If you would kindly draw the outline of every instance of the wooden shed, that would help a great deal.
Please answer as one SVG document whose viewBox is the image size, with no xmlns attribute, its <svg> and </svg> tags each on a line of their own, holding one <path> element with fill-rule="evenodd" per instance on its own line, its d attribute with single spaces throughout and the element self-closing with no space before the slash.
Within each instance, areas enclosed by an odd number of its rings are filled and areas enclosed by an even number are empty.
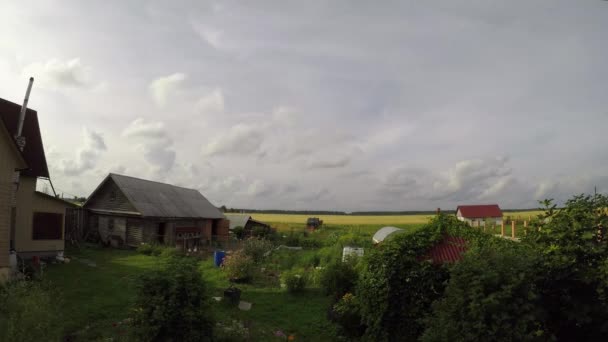
<svg viewBox="0 0 608 342">
<path fill-rule="evenodd" d="M 265 229 L 270 230 L 271 229 L 270 225 L 260 221 L 253 219 L 250 215 L 240 214 L 224 214 L 229 221 L 229 228 L 231 231 L 237 227 L 242 227 L 244 230 L 246 236 L 251 236 L 252 231 L 256 227 L 261 227 Z"/>
<path fill-rule="evenodd" d="M 197 190 L 111 173 L 101 183 L 84 204 L 84 208 L 89 212 L 88 230 L 101 241 L 116 247 L 136 247 L 143 243 L 156 243 L 191 249 L 207 245 L 216 240 L 220 241 L 228 239 L 228 222 L 222 213 Z"/>
</svg>

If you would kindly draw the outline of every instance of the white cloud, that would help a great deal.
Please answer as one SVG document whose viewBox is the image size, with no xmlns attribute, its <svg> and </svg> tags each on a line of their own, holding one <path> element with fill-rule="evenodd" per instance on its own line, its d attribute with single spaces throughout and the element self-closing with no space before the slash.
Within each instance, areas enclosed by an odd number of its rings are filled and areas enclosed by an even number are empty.
<svg viewBox="0 0 608 342">
<path fill-rule="evenodd" d="M 107 149 L 103 138 L 100 134 L 83 127 L 82 135 L 83 133 L 83 142 L 82 147 L 79 148 L 74 159 L 61 159 L 57 168 L 62 173 L 69 176 L 76 176 L 95 168 L 97 162 L 102 153 Z"/>
<path fill-rule="evenodd" d="M 203 148 L 204 154 L 208 156 L 216 156 L 220 155 L 225 156 L 245 156 L 252 155 L 259 156 L 263 153 L 262 148 L 265 133 L 263 127 L 255 125 L 238 124 L 229 129 L 227 132 L 219 136 Z"/>
<path fill-rule="evenodd" d="M 224 97 L 221 89 L 217 88 L 205 95 L 198 100 L 196 105 L 198 110 L 202 113 L 206 114 L 210 113 L 211 114 L 223 112 L 225 107 L 224 101 Z"/>
<path fill-rule="evenodd" d="M 203 25 L 196 22 L 191 24 L 194 31 L 198 34 L 205 43 L 212 47 L 216 49 L 221 49 L 224 45 L 224 33 L 220 30 Z"/>
<path fill-rule="evenodd" d="M 351 158 L 347 156 L 342 157 L 335 157 L 331 159 L 327 159 L 323 160 L 322 159 L 316 160 L 312 160 L 308 162 L 308 169 L 325 169 L 342 168 L 346 166 L 351 162 Z"/>
<path fill-rule="evenodd" d="M 44 62 L 35 62 L 24 67 L 22 71 L 23 76 L 35 78 L 35 83 L 43 87 L 55 88 L 64 87 L 87 87 L 92 85 L 90 73 L 91 69 L 82 64 L 80 58 L 75 58 L 63 61 L 55 58 Z"/>
<path fill-rule="evenodd" d="M 132 122 L 123 130 L 122 135 L 125 137 L 131 137 L 154 138 L 165 138 L 167 134 L 165 126 L 163 122 L 147 122 L 142 118 L 138 118 Z"/>
<path fill-rule="evenodd" d="M 187 75 L 183 73 L 178 72 L 167 76 L 161 77 L 152 81 L 149 86 L 152 96 L 156 104 L 160 107 L 164 107 L 167 103 L 171 96 L 173 96 L 180 85 L 187 79 Z"/>
<path fill-rule="evenodd" d="M 169 135 L 164 123 L 159 121 L 157 122 L 147 122 L 142 118 L 138 118 L 129 124 L 122 132 L 122 136 L 137 141 L 136 150 L 140 152 L 143 156 L 145 161 L 153 168 L 153 172 L 161 175 L 166 175 L 169 170 L 171 170 L 176 160 L 176 153 L 173 147 L 173 140 Z"/>
</svg>

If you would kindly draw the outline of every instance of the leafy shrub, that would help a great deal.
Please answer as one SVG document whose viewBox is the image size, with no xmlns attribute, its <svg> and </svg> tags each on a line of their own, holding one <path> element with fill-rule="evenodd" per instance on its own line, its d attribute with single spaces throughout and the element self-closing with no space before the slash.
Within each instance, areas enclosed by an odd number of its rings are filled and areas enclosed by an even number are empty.
<svg viewBox="0 0 608 342">
<path fill-rule="evenodd" d="M 246 282 L 250 281 L 254 274 L 255 268 L 255 261 L 249 256 L 245 254 L 244 250 L 238 250 L 230 255 L 226 256 L 223 263 L 223 267 L 227 274 L 230 280 L 238 282 Z"/>
<path fill-rule="evenodd" d="M 301 240 L 300 234 L 297 234 L 292 230 L 284 239 L 283 243 L 288 246 L 292 247 L 296 247 L 300 246 L 300 238 Z"/>
<path fill-rule="evenodd" d="M 342 248 L 339 244 L 321 248 L 315 253 L 319 256 L 321 262 L 319 264 L 324 265 L 334 262 L 341 261 L 342 252 Z"/>
<path fill-rule="evenodd" d="M 353 266 L 353 262 L 342 262 L 338 261 L 327 265 L 321 274 L 320 281 L 321 285 L 324 289 L 326 294 L 334 296 L 337 298 L 341 297 L 347 293 L 353 291 L 357 280 L 358 275 Z"/>
<path fill-rule="evenodd" d="M 238 227 L 234 227 L 231 231 L 234 235 L 236 238 L 240 240 L 244 238 L 245 234 L 245 230 L 244 227 L 240 226 L 236 226 Z"/>
<path fill-rule="evenodd" d="M 170 247 L 166 247 L 161 250 L 160 256 L 164 258 L 169 258 L 183 256 L 183 254 L 179 249 Z"/>
<path fill-rule="evenodd" d="M 534 248 L 542 255 L 541 263 L 537 269 L 542 280 L 539 285 L 542 301 L 542 306 L 548 313 L 547 327 L 557 340 L 603 340 L 608 332 L 608 268 L 606 263 L 608 259 L 608 241 L 605 230 L 608 225 L 608 197 L 600 194 L 592 195 L 578 195 L 567 201 L 563 209 L 557 209 L 550 199 L 543 201 L 545 213 L 536 220 L 522 242 Z"/>
<path fill-rule="evenodd" d="M 208 341 L 213 339 L 213 324 L 209 315 L 210 307 L 207 301 L 209 296 L 196 260 L 191 258 L 182 257 L 169 259 L 164 269 L 151 271 L 139 277 L 136 282 L 137 294 L 135 302 L 133 322 L 135 336 L 138 340 L 147 341 Z"/>
<path fill-rule="evenodd" d="M 0 341 L 62 341 L 62 304 L 60 295 L 49 283 L 42 281 L 26 281 L 20 280 L 0 285 Z"/>
<path fill-rule="evenodd" d="M 539 291 L 536 285 L 538 259 L 532 251 L 517 244 L 498 241 L 495 245 L 472 250 L 463 260 L 453 266 L 450 272 L 451 277 L 445 291 L 445 296 L 433 305 L 433 314 L 427 321 L 427 327 L 421 341 L 514 341 L 551 340 L 544 328 L 544 311 L 539 301 Z"/>
<path fill-rule="evenodd" d="M 305 256 L 303 259 L 303 262 L 304 266 L 311 267 L 316 267 L 320 265 L 321 261 L 321 257 L 316 253 Z"/>
<path fill-rule="evenodd" d="M 425 328 L 421 320 L 430 313 L 432 302 L 441 297 L 449 274 L 447 268 L 419 259 L 429 248 L 442 239 L 444 233 L 460 236 L 467 236 L 471 240 L 484 234 L 472 229 L 452 216 L 441 215 L 437 216 L 421 229 L 409 234 L 400 234 L 365 255 L 365 268 L 358 281 L 356 294 L 359 299 L 363 323 L 367 326 L 365 338 L 376 341 L 417 340 Z M 486 239 L 491 239 L 486 235 L 482 236 Z"/>
<path fill-rule="evenodd" d="M 252 258 L 255 262 L 259 262 L 263 260 L 272 250 L 274 246 L 270 241 L 264 239 L 256 238 L 250 238 L 245 241 L 243 248 L 244 254 Z"/>
<path fill-rule="evenodd" d="M 259 238 L 272 240 L 274 239 L 274 235 L 275 233 L 273 229 L 269 227 L 259 226 L 254 226 L 251 233 L 252 237 L 256 237 Z"/>
<path fill-rule="evenodd" d="M 362 320 L 360 312 L 360 305 L 356 297 L 351 293 L 346 293 L 337 303 L 333 305 L 331 314 L 330 315 L 332 320 L 338 325 L 340 333 L 343 336 L 353 339 L 361 337 L 365 331 L 365 327 L 362 323 Z"/>
<path fill-rule="evenodd" d="M 298 293 L 303 291 L 305 287 L 307 282 L 307 278 L 305 272 L 302 270 L 293 270 L 289 271 L 281 273 L 281 279 L 289 293 Z"/>
<path fill-rule="evenodd" d="M 157 256 L 161 255 L 162 252 L 164 248 L 162 246 L 154 244 L 142 243 L 136 248 L 137 252 L 146 255 L 150 255 Z"/>
<path fill-rule="evenodd" d="M 317 239 L 313 238 L 301 238 L 303 239 L 299 239 L 299 246 L 300 246 L 304 248 L 311 248 L 309 249 L 319 248 L 323 246 L 322 242 Z"/>
</svg>

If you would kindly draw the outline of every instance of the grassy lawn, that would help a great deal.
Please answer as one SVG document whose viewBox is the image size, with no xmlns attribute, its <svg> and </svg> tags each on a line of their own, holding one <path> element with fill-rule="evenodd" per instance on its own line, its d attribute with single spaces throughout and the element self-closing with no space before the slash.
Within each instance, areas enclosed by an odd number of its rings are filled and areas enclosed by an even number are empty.
<svg viewBox="0 0 608 342">
<path fill-rule="evenodd" d="M 156 269 L 163 262 L 161 257 L 141 255 L 134 251 L 129 251 L 110 249 L 84 249 L 78 253 L 70 253 L 75 258 L 68 264 L 50 265 L 45 271 L 45 277 L 61 288 L 65 318 L 65 332 L 74 336 L 76 341 L 102 340 L 110 337 L 121 339 L 121 328 L 112 325 L 128 318 L 135 294 L 134 279 L 144 271 Z M 253 303 L 251 311 L 243 311 L 223 303 L 212 301 L 212 306 L 218 321 L 239 320 L 250 328 L 251 340 L 278 340 L 273 334 L 279 329 L 287 334 L 294 334 L 298 340 L 330 341 L 335 339 L 335 327 L 325 317 L 331 300 L 322 294 L 320 289 L 313 287 L 298 295 L 290 295 L 280 288 L 278 279 L 260 279 L 256 278 L 252 284 L 241 284 L 237 285 L 242 291 L 241 299 Z M 230 285 L 222 270 L 214 267 L 211 259 L 201 261 L 200 267 L 204 278 L 210 289 L 210 296 L 223 296 L 223 290 Z M 284 253 L 294 253 L 295 263 L 314 251 L 302 251 L 300 255 L 286 250 Z M 96 267 L 89 266 L 83 262 L 95 262 Z"/>
</svg>

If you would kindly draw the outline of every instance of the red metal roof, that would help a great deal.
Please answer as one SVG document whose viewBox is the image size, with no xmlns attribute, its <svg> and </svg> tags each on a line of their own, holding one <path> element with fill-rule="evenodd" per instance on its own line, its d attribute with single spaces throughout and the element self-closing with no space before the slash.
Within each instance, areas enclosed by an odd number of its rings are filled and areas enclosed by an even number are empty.
<svg viewBox="0 0 608 342">
<path fill-rule="evenodd" d="M 26 140 L 26 144 L 22 154 L 29 168 L 21 173 L 22 175 L 36 177 L 44 177 L 48 178 L 49 174 L 40 132 L 37 114 L 36 110 L 27 109 L 22 133 Z M 9 132 L 14 136 L 17 132 L 18 121 L 21 109 L 21 105 L 5 100 L 0 98 L 0 118 L 4 123 Z"/>
<path fill-rule="evenodd" d="M 421 259 L 426 260 L 431 259 L 433 263 L 438 264 L 457 262 L 457 261 L 461 260 L 464 253 L 468 248 L 467 241 L 460 237 L 446 236 L 438 243 L 429 250 Z"/>
<path fill-rule="evenodd" d="M 466 205 L 458 206 L 456 212 L 460 211 L 461 217 L 470 218 L 477 218 L 498 217 L 502 217 L 502 212 L 497 204 L 493 204 L 489 205 Z"/>
</svg>

